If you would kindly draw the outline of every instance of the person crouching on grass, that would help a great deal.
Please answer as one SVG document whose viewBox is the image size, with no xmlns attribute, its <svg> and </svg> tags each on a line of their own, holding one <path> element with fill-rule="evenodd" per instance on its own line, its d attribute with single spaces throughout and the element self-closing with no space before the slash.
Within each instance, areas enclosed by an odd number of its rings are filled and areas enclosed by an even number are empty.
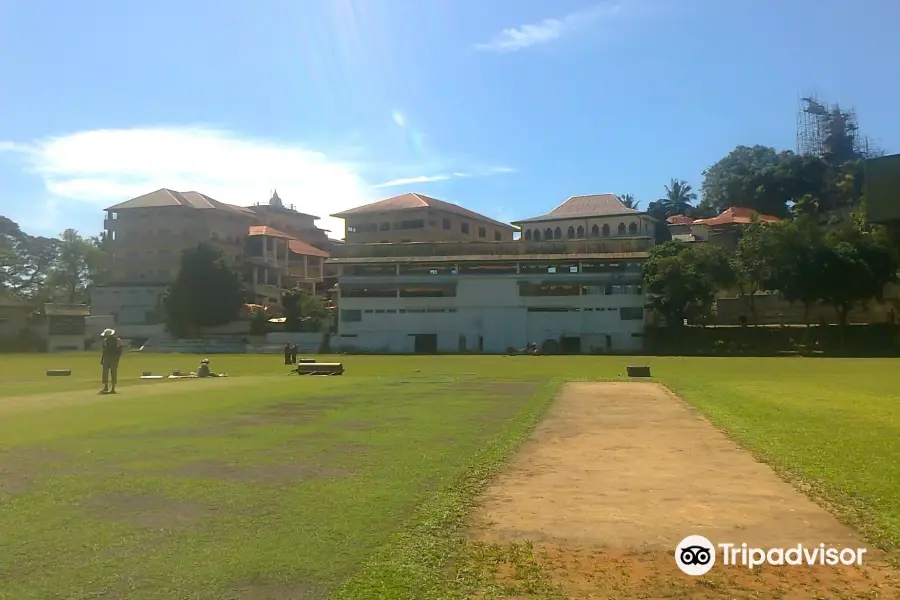
<svg viewBox="0 0 900 600">
<path fill-rule="evenodd" d="M 219 374 L 211 371 L 209 367 L 209 359 L 207 358 L 202 359 L 196 375 L 198 377 L 224 377 L 228 376 L 224 373 Z"/>
<path fill-rule="evenodd" d="M 102 352 L 101 356 L 102 376 L 102 381 L 103 387 L 101 391 L 104 394 L 109 393 L 116 394 L 117 375 L 119 363 L 123 349 L 122 340 L 115 335 L 115 330 L 111 329 L 105 329 L 101 334 L 102 341 L 101 346 Z"/>
</svg>

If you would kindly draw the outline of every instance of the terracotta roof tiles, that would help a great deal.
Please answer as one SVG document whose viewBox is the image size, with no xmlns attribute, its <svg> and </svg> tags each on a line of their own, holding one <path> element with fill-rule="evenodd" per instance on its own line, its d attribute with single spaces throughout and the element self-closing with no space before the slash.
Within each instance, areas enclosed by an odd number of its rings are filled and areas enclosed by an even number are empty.
<svg viewBox="0 0 900 600">
<path fill-rule="evenodd" d="M 330 215 L 335 218 L 344 218 L 349 216 L 373 213 L 389 212 L 419 208 L 430 208 L 447 212 L 509 229 L 515 229 L 511 225 L 497 221 L 473 211 L 464 208 L 458 205 L 417 193 L 407 193 Z"/>
</svg>

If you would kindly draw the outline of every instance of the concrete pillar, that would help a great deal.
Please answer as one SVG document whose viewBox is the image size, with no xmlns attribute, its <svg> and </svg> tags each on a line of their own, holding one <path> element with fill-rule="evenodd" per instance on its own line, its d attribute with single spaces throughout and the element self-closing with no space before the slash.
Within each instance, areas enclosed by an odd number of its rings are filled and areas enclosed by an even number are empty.
<svg viewBox="0 0 900 600">
<path fill-rule="evenodd" d="M 255 287 L 259 282 L 259 276 L 258 267 L 254 266 L 253 269 L 252 282 Z"/>
<path fill-rule="evenodd" d="M 308 263 L 309 263 L 308 258 L 310 258 L 306 255 L 304 255 L 303 258 L 303 275 L 301 275 L 305 278 L 309 278 Z"/>
</svg>

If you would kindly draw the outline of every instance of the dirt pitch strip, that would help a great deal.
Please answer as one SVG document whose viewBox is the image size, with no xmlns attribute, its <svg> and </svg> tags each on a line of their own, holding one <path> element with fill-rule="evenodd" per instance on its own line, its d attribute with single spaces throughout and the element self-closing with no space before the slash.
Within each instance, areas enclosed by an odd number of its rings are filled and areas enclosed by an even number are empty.
<svg viewBox="0 0 900 600">
<path fill-rule="evenodd" d="M 859 535 L 780 478 L 664 388 L 654 383 L 572 383 L 564 386 L 542 422 L 511 463 L 478 500 L 470 536 L 483 542 L 533 542 L 536 561 L 569 598 L 627 599 L 646 598 L 724 599 L 729 598 L 900 598 L 900 574 L 882 562 L 879 555 Z M 700 578 L 682 574 L 674 560 L 674 548 L 687 535 L 701 535 L 716 543 L 742 543 L 761 548 L 784 548 L 798 545 L 867 548 L 862 567 L 832 566 L 764 566 L 753 570 L 740 566 L 722 566 L 720 553 L 712 570 Z M 514 576 L 500 567 L 497 579 Z"/>
</svg>

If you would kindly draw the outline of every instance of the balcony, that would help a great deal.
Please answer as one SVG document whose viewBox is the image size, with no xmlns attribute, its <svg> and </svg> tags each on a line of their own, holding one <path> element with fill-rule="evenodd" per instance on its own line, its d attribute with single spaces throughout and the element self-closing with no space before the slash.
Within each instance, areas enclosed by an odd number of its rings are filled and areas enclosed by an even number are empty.
<svg viewBox="0 0 900 600">
<path fill-rule="evenodd" d="M 282 258 L 278 259 L 271 256 L 266 257 L 258 256 L 248 256 L 243 257 L 246 264 L 256 266 L 282 270 L 288 268 L 285 259 Z"/>
<path fill-rule="evenodd" d="M 372 244 L 347 244 L 337 245 L 332 249 L 330 262 L 338 263 L 350 262 L 354 259 L 406 258 L 443 257 L 470 257 L 474 259 L 490 259 L 547 256 L 586 255 L 606 254 L 612 257 L 619 255 L 641 255 L 650 251 L 654 244 L 653 238 L 640 236 L 598 240 L 575 240 L 486 242 L 482 241 L 416 242 L 397 244 L 376 243 Z"/>
</svg>

